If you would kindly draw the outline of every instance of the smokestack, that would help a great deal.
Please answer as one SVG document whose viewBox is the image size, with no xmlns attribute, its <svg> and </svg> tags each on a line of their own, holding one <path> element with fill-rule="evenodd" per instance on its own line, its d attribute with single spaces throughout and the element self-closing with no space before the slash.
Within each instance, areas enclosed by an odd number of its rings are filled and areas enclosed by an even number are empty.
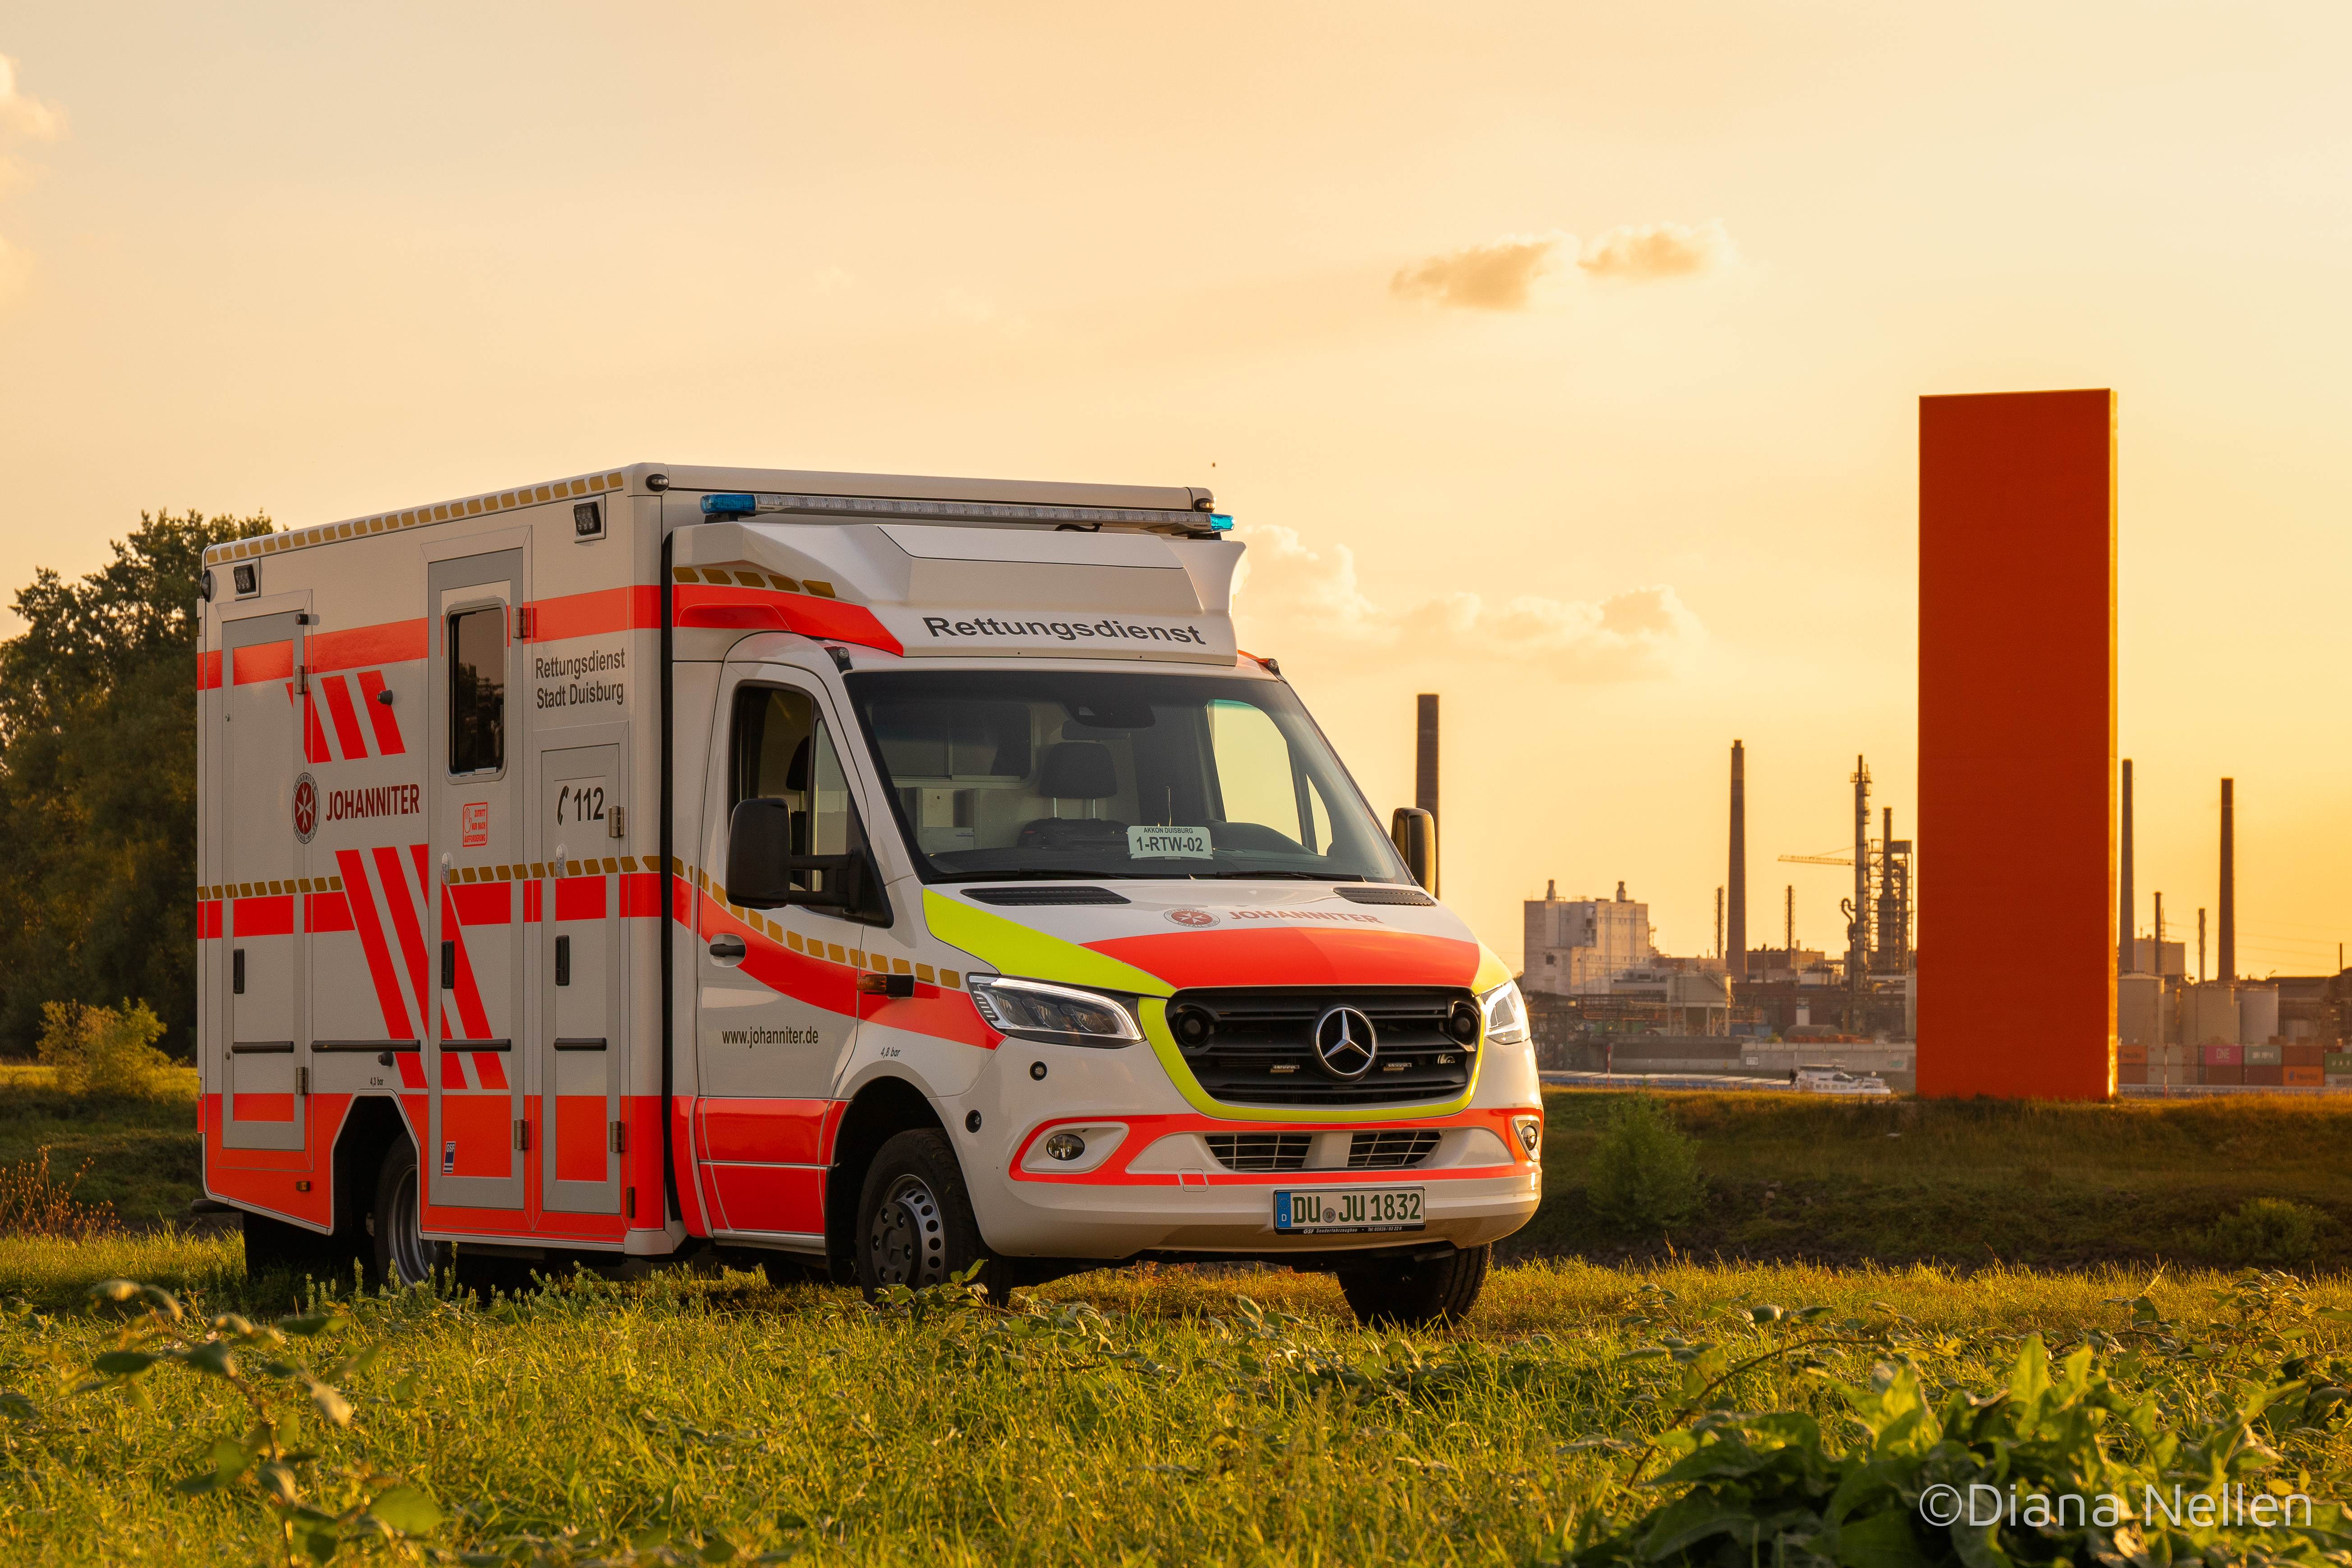
<svg viewBox="0 0 2352 1568">
<path fill-rule="evenodd" d="M 1744 743 L 1736 738 L 1732 744 L 1730 759 L 1729 857 L 1727 881 L 1727 942 L 1728 973 L 1735 978 L 1745 978 L 1747 972 L 1745 801 Z"/>
<path fill-rule="evenodd" d="M 1415 806 L 1431 814 L 1433 826 L 1443 826 L 1436 821 L 1439 812 L 1439 695 L 1425 692 L 1417 696 L 1415 775 Z M 1438 858 L 1442 850 L 1443 838 L 1434 835 L 1430 868 L 1431 889 L 1433 893 L 1439 884 Z"/>
<path fill-rule="evenodd" d="M 2117 974 L 2126 974 L 2136 972 L 2136 952 L 2134 868 L 2133 768 L 2130 758 L 2121 763 Z"/>
<path fill-rule="evenodd" d="M 2225 984 L 2235 980 L 2234 861 L 2234 820 L 2233 779 L 2221 779 L 2221 810 L 2220 880 L 2218 905 L 2218 979 Z"/>
</svg>

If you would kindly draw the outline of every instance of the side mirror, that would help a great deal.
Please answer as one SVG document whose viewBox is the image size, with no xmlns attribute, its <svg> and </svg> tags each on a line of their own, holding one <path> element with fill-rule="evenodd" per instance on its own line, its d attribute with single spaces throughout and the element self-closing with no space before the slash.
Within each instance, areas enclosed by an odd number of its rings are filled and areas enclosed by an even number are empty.
<svg viewBox="0 0 2352 1568">
<path fill-rule="evenodd" d="M 738 804 L 731 814 L 725 880 L 728 900 L 746 908 L 767 909 L 793 905 L 837 910 L 855 915 L 865 911 L 873 878 L 870 859 L 863 849 L 826 857 L 793 853 L 793 812 L 784 801 L 772 798 L 751 798 Z M 816 887 L 793 887 L 795 872 Z"/>
<path fill-rule="evenodd" d="M 1391 837 L 1416 883 L 1434 896 L 1437 891 L 1438 855 L 1434 814 L 1419 807 L 1398 807 L 1392 814 Z"/>
</svg>

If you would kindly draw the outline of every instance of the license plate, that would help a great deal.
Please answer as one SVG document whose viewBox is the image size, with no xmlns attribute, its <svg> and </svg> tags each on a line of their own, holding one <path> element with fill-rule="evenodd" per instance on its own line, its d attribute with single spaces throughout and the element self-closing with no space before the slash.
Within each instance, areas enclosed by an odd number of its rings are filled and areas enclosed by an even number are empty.
<svg viewBox="0 0 2352 1568">
<path fill-rule="evenodd" d="M 1329 1234 L 1420 1230 L 1424 1227 L 1424 1191 L 1417 1187 L 1332 1188 L 1275 1192 L 1274 1196 L 1274 1227 L 1280 1234 Z"/>
</svg>

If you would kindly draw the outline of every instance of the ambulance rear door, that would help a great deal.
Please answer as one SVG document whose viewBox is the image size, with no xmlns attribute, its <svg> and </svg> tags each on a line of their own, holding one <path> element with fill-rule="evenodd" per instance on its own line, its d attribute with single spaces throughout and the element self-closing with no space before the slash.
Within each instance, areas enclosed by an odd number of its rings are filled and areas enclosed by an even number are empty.
<svg viewBox="0 0 2352 1568">
<path fill-rule="evenodd" d="M 220 812 L 224 917 L 214 995 L 222 999 L 226 1051 L 219 1075 L 224 1147 L 300 1151 L 306 1143 L 308 1070 L 301 880 L 307 873 L 308 844 L 317 826 L 318 786 L 305 764 L 305 716 L 311 711 L 304 672 L 306 619 L 300 610 L 225 620 L 221 628 L 222 666 L 212 758 Z"/>
</svg>

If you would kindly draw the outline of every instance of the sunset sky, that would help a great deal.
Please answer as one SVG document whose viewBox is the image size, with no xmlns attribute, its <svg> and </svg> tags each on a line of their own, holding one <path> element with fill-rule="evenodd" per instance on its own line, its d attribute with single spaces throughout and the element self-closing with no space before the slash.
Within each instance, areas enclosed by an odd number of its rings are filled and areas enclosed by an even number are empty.
<svg viewBox="0 0 2352 1568">
<path fill-rule="evenodd" d="M 2175 935 L 2213 901 L 2218 778 L 2237 778 L 2242 970 L 2317 973 L 2352 934 L 2352 725 L 2346 724 L 2352 268 L 2352 13 L 2337 6 L 2185 5 L 1271 5 L 26 6 L 0 26 L 0 586 L 94 567 L 145 507 L 268 512 L 292 526 L 639 459 L 1211 485 L 1253 543 L 1243 646 L 1276 656 L 1381 811 L 1410 799 L 1413 693 L 1444 696 L 1445 892 L 1507 959 L 1518 956 L 1520 898 L 1630 889 L 1677 953 L 1711 945 L 1730 740 L 1748 744 L 1751 940 L 1777 942 L 1791 881 L 1801 942 L 1839 947 L 1841 870 L 1774 863 L 1850 837 L 1849 773 L 1863 752 L 1903 836 L 1913 827 L 1916 397 L 1924 393 L 2113 385 L 2121 409 L 2121 750 L 2137 762 L 2141 899 L 2161 889 Z M 2015 867 L 2020 957 L 2031 954 L 2036 868 Z M 1920 845 L 1932 945 L 1934 845 Z"/>
</svg>

